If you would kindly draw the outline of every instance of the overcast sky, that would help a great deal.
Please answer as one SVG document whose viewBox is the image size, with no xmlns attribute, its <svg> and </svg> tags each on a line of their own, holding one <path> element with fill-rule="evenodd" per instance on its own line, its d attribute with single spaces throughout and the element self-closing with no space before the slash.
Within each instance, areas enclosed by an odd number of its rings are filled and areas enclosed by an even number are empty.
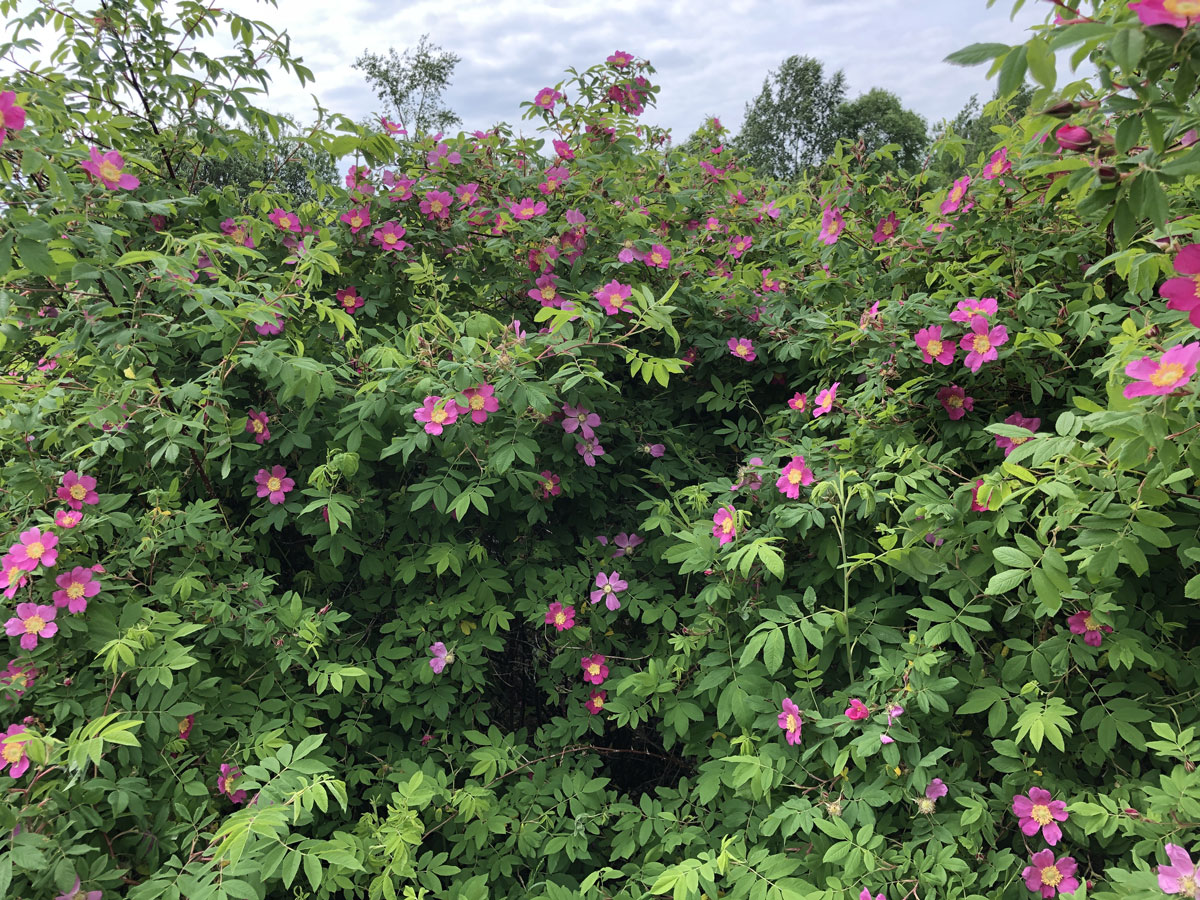
<svg viewBox="0 0 1200 900">
<path fill-rule="evenodd" d="M 486 128 L 500 120 L 519 126 L 521 101 L 531 100 L 538 89 L 561 81 L 565 67 L 587 68 L 619 48 L 652 61 L 661 90 L 657 107 L 642 118 L 673 129 L 680 142 L 711 113 L 735 130 L 742 120 L 745 103 L 758 93 L 766 74 L 790 54 L 812 55 L 825 63 L 828 71 L 844 69 L 852 97 L 873 87 L 888 88 L 931 123 L 954 116 L 974 93 L 989 100 L 993 87 L 985 80 L 986 66 L 964 69 L 941 62 L 948 53 L 975 41 L 1018 42 L 1030 25 L 1043 23 L 1049 4 L 1033 2 L 1010 22 L 1011 0 L 999 0 L 991 10 L 982 0 L 558 0 L 280 0 L 278 9 L 256 0 L 227 0 L 226 7 L 287 29 L 295 50 L 315 73 L 316 83 L 299 90 L 286 75 L 276 78 L 269 107 L 310 121 L 312 92 L 328 107 L 357 119 L 381 109 L 378 101 L 352 62 L 364 49 L 382 53 L 415 45 L 421 35 L 462 57 L 446 99 L 470 130 Z"/>
</svg>

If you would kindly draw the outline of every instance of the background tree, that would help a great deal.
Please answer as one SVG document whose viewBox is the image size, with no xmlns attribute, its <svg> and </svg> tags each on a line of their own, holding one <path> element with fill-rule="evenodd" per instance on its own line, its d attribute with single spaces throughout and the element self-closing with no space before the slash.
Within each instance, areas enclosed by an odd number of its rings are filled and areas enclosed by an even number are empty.
<svg viewBox="0 0 1200 900">
<path fill-rule="evenodd" d="M 298 199 L 311 200 L 318 196 L 313 184 L 329 184 L 337 181 L 337 167 L 333 156 L 318 149 L 301 139 L 301 131 L 293 119 L 285 117 L 286 129 L 273 138 L 266 128 L 256 126 L 248 133 L 220 132 L 205 153 L 196 157 L 191 179 L 196 186 L 209 185 L 216 187 L 234 186 L 243 196 L 259 189 L 252 185 L 267 185 L 295 195 Z"/>
<path fill-rule="evenodd" d="M 792 55 L 765 79 L 760 94 L 746 106 L 745 120 L 735 146 L 744 161 L 766 175 L 787 180 L 797 177 L 802 170 L 822 162 L 834 144 L 834 122 L 846 90 L 845 75 L 839 70 L 826 80 L 823 64 L 813 57 Z"/>
<path fill-rule="evenodd" d="M 834 116 L 832 130 L 835 139 L 861 140 L 869 153 L 887 144 L 898 144 L 902 149 L 895 155 L 895 162 L 900 168 L 914 170 L 920 166 L 929 142 L 925 120 L 919 114 L 904 108 L 896 95 L 884 89 L 874 88 L 852 101 L 841 103 Z"/>
<path fill-rule="evenodd" d="M 389 48 L 387 56 L 366 51 L 352 65 L 364 73 L 368 82 L 382 102 L 388 105 L 388 114 L 414 137 L 431 132 L 441 132 L 461 122 L 460 117 L 442 102 L 442 94 L 450 85 L 454 70 L 461 57 L 429 42 L 429 35 L 424 34 L 416 46 L 398 55 L 394 48 Z"/>
<path fill-rule="evenodd" d="M 1003 98 L 996 94 L 982 109 L 977 95 L 973 95 L 955 117 L 938 125 L 937 143 L 938 151 L 931 159 L 930 168 L 952 176 L 966 163 L 975 162 L 981 154 L 989 152 L 997 141 L 993 128 L 999 126 L 1011 126 L 1022 118 L 1029 109 L 1033 93 L 1033 87 L 1024 83 L 1011 97 Z"/>
</svg>

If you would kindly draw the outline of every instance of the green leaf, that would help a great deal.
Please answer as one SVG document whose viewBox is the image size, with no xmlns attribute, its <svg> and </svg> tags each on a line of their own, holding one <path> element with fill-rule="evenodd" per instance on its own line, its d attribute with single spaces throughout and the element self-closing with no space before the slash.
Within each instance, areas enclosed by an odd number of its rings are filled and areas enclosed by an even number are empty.
<svg viewBox="0 0 1200 900">
<path fill-rule="evenodd" d="M 991 595 L 1003 594 L 1016 588 L 1026 579 L 1028 572 L 1022 569 L 1011 569 L 991 576 L 984 593 Z"/>
<path fill-rule="evenodd" d="M 1006 53 L 1011 49 L 1009 45 L 998 43 L 975 43 L 954 52 L 945 57 L 944 61 L 955 65 L 966 66 L 978 65 L 998 57 Z"/>
<path fill-rule="evenodd" d="M 1121 30 L 1111 39 L 1108 45 L 1109 51 L 1127 76 L 1132 75 L 1140 63 L 1145 48 L 1145 35 L 1140 27 L 1130 27 Z"/>
<path fill-rule="evenodd" d="M 1030 568 L 1034 565 L 1034 561 L 1027 555 L 1021 551 L 1015 548 L 1006 546 L 998 547 L 993 550 L 993 555 L 996 560 L 1006 566 L 1018 568 Z"/>
<path fill-rule="evenodd" d="M 57 273 L 58 267 L 44 243 L 23 238 L 16 241 L 17 251 L 23 266 L 38 275 L 49 278 L 54 277 Z"/>
<path fill-rule="evenodd" d="M 1000 96 L 1007 97 L 1016 91 L 1023 82 L 1027 69 L 1026 49 L 1023 45 L 1012 49 L 1005 58 L 999 73 L 997 91 Z"/>
</svg>

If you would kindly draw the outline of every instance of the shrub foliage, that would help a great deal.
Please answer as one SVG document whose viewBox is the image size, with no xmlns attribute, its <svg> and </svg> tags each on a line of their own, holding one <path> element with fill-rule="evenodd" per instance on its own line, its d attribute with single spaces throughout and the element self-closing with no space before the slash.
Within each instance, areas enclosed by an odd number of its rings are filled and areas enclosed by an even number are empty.
<svg viewBox="0 0 1200 900">
<path fill-rule="evenodd" d="M 772 898 L 1150 898 L 1186 892 L 1200 809 L 1197 658 L 1200 452 L 1195 407 L 1200 250 L 1196 245 L 1198 31 L 1178 0 L 1098 1 L 1060 15 L 1019 46 L 972 45 L 953 61 L 993 64 L 1002 97 L 1035 80 L 1032 110 L 948 184 L 928 173 L 897 180 L 886 147 L 871 156 L 839 148 L 818 181 L 771 184 L 736 164 L 715 122 L 693 155 L 638 119 L 657 94 L 650 65 L 621 51 L 541 92 L 524 107 L 538 138 L 510 130 L 406 141 L 328 113 L 292 158 L 351 158 L 345 186 L 313 179 L 303 201 L 269 178 L 240 189 L 192 183 L 198 157 L 259 153 L 285 123 L 257 106 L 269 65 L 311 79 L 272 27 L 199 2 L 38 6 L 2 0 L 14 69 L 1 86 L 0 497 L 9 547 L 0 574 L 12 660 L 4 673 L 0 895 L 156 898 Z M 1064 82 L 1061 72 L 1087 60 L 1093 77 Z M 54 33 L 39 63 L 31 35 Z"/>
</svg>

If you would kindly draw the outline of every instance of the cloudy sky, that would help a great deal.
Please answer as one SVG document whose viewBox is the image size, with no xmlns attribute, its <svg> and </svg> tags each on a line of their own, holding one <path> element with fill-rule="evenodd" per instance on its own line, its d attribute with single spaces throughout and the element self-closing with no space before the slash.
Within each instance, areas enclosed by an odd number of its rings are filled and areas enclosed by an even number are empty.
<svg viewBox="0 0 1200 900">
<path fill-rule="evenodd" d="M 948 53 L 976 41 L 1017 42 L 1030 25 L 1042 23 L 1049 5 L 1033 2 L 1010 22 L 1011 0 L 998 0 L 991 10 L 984 0 L 556 0 L 282 0 L 277 9 L 259 0 L 227 0 L 226 7 L 288 29 L 295 50 L 316 75 L 316 83 L 300 90 L 285 77 L 276 78 L 269 107 L 310 120 L 312 91 L 328 107 L 357 119 L 381 108 L 353 61 L 364 49 L 382 53 L 415 45 L 421 35 L 462 57 L 446 99 L 470 131 L 499 121 L 520 122 L 519 102 L 531 99 L 539 88 L 557 83 L 566 67 L 587 68 L 619 48 L 650 60 L 657 70 L 656 81 L 662 86 L 657 109 L 647 112 L 645 120 L 672 128 L 681 141 L 709 114 L 718 114 L 726 125 L 737 129 L 747 101 L 757 94 L 767 73 L 790 54 L 812 55 L 823 61 L 829 70 L 844 69 L 852 97 L 873 87 L 886 87 L 932 123 L 954 116 L 973 93 L 989 100 L 992 88 L 985 79 L 986 67 L 962 69 L 941 62 Z"/>
</svg>

